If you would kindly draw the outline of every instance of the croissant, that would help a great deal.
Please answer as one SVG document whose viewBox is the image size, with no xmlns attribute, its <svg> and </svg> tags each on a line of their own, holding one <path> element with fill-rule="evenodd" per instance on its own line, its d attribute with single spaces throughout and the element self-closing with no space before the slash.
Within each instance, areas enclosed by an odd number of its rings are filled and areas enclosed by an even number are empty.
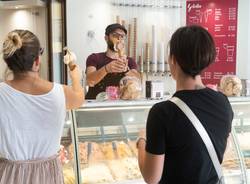
<svg viewBox="0 0 250 184">
<path fill-rule="evenodd" d="M 233 75 L 226 75 L 222 77 L 220 81 L 220 91 L 227 96 L 240 96 L 241 94 L 242 86 L 241 81 L 237 76 Z"/>
</svg>

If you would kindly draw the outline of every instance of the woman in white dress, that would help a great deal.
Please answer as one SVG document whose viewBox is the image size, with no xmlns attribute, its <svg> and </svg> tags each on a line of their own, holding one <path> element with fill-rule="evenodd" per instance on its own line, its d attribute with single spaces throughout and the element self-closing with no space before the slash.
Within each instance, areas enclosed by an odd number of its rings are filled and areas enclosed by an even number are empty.
<svg viewBox="0 0 250 184">
<path fill-rule="evenodd" d="M 0 83 L 0 173 L 0 184 L 63 184 L 63 177 L 61 164 L 57 156 L 60 145 L 60 141 L 66 114 L 66 109 L 76 108 L 82 105 L 84 101 L 84 94 L 83 89 L 80 84 L 80 72 L 77 66 L 70 74 L 72 81 L 72 86 L 68 86 L 50 82 L 39 77 L 40 61 L 40 56 L 43 50 L 37 37 L 32 32 L 25 30 L 14 30 L 8 34 L 3 44 L 3 58 L 8 67 L 13 73 L 13 79 L 4 81 Z"/>
</svg>

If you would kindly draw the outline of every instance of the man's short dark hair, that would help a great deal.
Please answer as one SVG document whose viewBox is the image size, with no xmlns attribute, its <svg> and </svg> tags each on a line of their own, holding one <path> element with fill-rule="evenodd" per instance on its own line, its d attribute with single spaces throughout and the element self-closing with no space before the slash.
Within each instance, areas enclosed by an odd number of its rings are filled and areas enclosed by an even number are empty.
<svg viewBox="0 0 250 184">
<path fill-rule="evenodd" d="M 185 73 L 193 77 L 200 74 L 202 70 L 209 66 L 215 59 L 216 53 L 214 41 L 212 37 L 207 30 L 200 26 L 194 25 L 190 26 L 180 27 L 172 36 L 170 42 L 170 56 L 174 56 L 177 62 L 183 71 Z"/>
<path fill-rule="evenodd" d="M 127 30 L 126 29 L 123 25 L 116 23 L 112 24 L 111 24 L 106 27 L 105 31 L 105 35 L 109 35 L 109 34 L 114 32 L 116 29 L 120 29 L 124 31 L 125 33 L 126 34 L 127 34 Z"/>
</svg>

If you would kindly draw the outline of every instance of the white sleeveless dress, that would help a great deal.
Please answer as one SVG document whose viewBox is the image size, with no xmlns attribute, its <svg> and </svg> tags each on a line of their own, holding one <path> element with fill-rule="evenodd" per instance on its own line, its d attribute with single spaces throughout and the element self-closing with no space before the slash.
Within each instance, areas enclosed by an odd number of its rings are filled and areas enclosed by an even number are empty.
<svg viewBox="0 0 250 184">
<path fill-rule="evenodd" d="M 55 82 L 51 91 L 42 95 L 32 95 L 24 93 L 13 88 L 2 81 L 0 84 L 0 162 L 0 184 L 63 184 L 63 177 L 61 164 L 57 156 L 57 153 L 60 147 L 60 141 L 66 114 L 66 109 L 64 91 L 62 85 L 56 83 Z"/>
</svg>

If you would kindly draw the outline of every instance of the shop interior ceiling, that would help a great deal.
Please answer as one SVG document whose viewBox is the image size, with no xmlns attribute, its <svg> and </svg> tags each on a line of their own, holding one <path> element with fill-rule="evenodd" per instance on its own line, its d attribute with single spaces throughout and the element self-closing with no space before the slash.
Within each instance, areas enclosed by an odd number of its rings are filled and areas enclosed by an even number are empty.
<svg viewBox="0 0 250 184">
<path fill-rule="evenodd" d="M 26 8 L 41 7 L 45 7 L 48 0 L 0 0 L 0 9 L 15 9 Z"/>
</svg>

